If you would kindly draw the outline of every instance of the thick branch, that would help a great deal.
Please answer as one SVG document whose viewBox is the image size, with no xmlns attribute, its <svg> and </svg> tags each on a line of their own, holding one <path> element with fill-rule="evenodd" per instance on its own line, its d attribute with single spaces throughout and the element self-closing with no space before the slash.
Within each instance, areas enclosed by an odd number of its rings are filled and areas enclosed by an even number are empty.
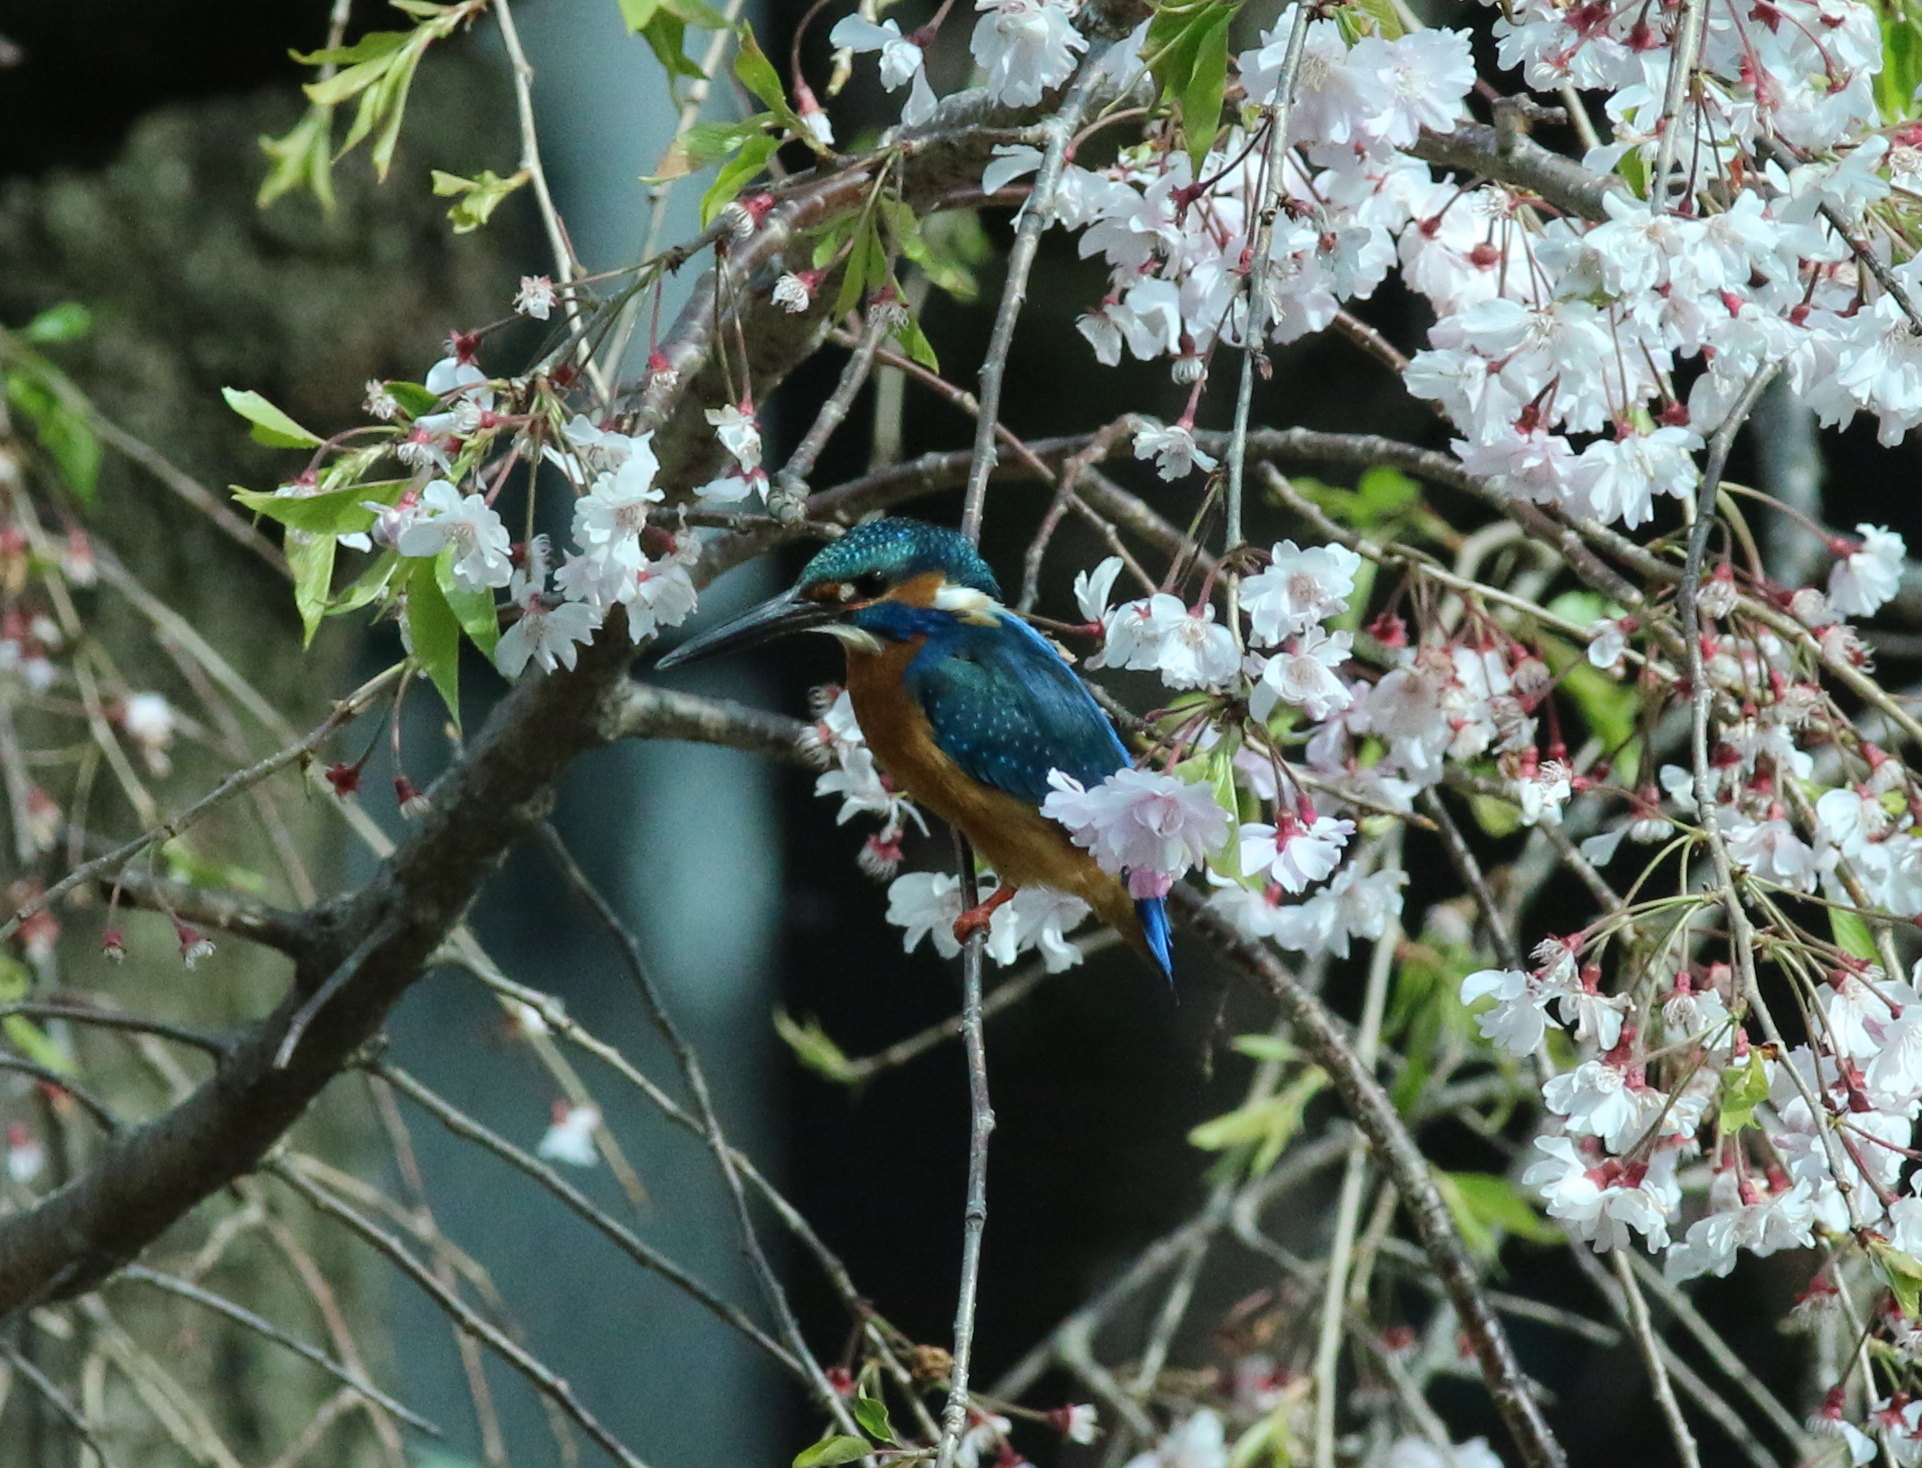
<svg viewBox="0 0 1922 1468">
<path fill-rule="evenodd" d="M 1447 135 L 1424 131 L 1410 152 L 1428 163 L 1462 170 L 1527 189 L 1567 212 L 1598 221 L 1606 216 L 1604 201 L 1609 193 L 1627 188 L 1618 177 L 1600 174 L 1543 147 L 1520 132 L 1506 139 L 1496 127 L 1465 121 Z"/>
</svg>

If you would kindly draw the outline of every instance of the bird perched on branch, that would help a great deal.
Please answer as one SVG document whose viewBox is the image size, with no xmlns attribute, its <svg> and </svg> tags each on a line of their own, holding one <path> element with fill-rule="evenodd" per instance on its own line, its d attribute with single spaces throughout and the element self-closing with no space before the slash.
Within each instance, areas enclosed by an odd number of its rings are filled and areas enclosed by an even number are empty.
<svg viewBox="0 0 1922 1468">
<path fill-rule="evenodd" d="M 861 729 L 877 761 L 908 794 L 960 830 L 1001 878 L 997 892 L 955 922 L 959 940 L 982 927 L 1019 886 L 1040 885 L 1081 899 L 1163 972 L 1172 977 L 1169 922 L 1161 898 L 1138 899 L 1041 811 L 1055 769 L 1090 787 L 1132 763 L 1108 718 L 1060 653 L 1029 624 L 1001 604 L 997 579 L 967 539 L 951 530 L 903 517 L 860 524 L 812 558 L 791 590 L 683 644 L 658 662 L 664 668 L 805 629 L 831 634 L 846 647 L 848 689 Z"/>
</svg>

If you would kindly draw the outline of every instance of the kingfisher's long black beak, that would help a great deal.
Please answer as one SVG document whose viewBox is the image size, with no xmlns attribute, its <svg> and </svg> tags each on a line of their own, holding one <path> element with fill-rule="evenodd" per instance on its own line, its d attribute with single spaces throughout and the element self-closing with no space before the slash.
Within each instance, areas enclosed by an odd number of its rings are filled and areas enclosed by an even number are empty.
<svg viewBox="0 0 1922 1468">
<path fill-rule="evenodd" d="M 789 633 L 817 628 L 838 618 L 844 609 L 801 599 L 790 591 L 752 608 L 726 622 L 684 642 L 659 659 L 655 666 L 663 670 L 709 656 L 750 647 Z"/>
</svg>

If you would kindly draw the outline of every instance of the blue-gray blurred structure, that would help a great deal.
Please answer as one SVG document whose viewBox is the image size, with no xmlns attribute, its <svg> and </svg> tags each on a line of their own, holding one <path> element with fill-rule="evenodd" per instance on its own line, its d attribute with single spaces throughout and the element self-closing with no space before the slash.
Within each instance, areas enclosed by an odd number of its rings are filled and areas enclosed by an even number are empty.
<svg viewBox="0 0 1922 1468">
<path fill-rule="evenodd" d="M 769 767 L 738 752 L 669 743 L 604 750 L 575 771 L 554 816 L 566 841 L 636 930 L 682 1029 L 700 1052 L 731 1138 L 774 1172 L 770 1028 L 782 872 Z M 588 1408 L 656 1468 L 779 1463 L 784 1395 L 764 1358 L 681 1294 L 638 1268 L 538 1189 L 493 1159 L 422 1124 L 415 1132 L 429 1194 L 445 1232 L 489 1268 L 527 1333 L 526 1344 L 565 1377 Z M 529 0 L 515 10 L 531 64 L 544 163 L 578 255 L 591 272 L 631 264 L 640 257 L 651 212 L 646 184 L 673 130 L 676 112 L 646 44 L 626 33 L 616 5 Z M 474 923 L 509 975 L 562 997 L 570 1013 L 684 1100 L 671 1057 L 649 1028 L 630 977 L 590 911 L 569 896 L 536 854 L 524 851 L 475 909 Z M 768 1313 L 745 1264 L 730 1203 L 707 1151 L 606 1071 L 584 1069 L 614 1134 L 648 1191 L 638 1213 L 604 1166 L 568 1177 L 648 1241 L 762 1321 Z M 500 1027 L 500 1008 L 472 981 L 441 977 L 418 988 L 394 1023 L 397 1059 L 514 1141 L 531 1147 L 543 1132 L 556 1091 L 522 1047 L 475 1043 Z M 393 1299 L 407 1397 L 459 1435 L 458 1450 L 478 1458 L 469 1391 L 443 1315 L 402 1286 Z M 515 1468 L 560 1461 L 540 1404 L 516 1377 L 492 1361 L 487 1368 Z M 697 232 L 698 179 L 673 192 L 661 244 Z M 717 591 L 704 613 L 765 592 L 760 572 L 742 572 Z M 668 283 L 663 319 L 671 319 L 695 274 Z M 628 357 L 638 367 L 646 351 L 645 314 Z M 736 697 L 745 693 L 739 668 L 721 672 Z M 546 259 L 530 258 L 527 274 L 552 271 Z"/>
</svg>

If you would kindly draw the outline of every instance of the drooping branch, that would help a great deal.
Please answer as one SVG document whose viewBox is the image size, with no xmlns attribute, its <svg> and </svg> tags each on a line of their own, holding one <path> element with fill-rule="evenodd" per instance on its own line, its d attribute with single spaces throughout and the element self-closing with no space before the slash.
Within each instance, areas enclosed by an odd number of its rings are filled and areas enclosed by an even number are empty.
<svg viewBox="0 0 1922 1468">
<path fill-rule="evenodd" d="M 1332 1015 L 1288 973 L 1272 953 L 1243 939 L 1190 888 L 1176 887 L 1170 901 L 1185 926 L 1202 937 L 1226 964 L 1273 997 L 1300 1044 L 1324 1070 L 1347 1110 L 1367 1137 L 1373 1156 L 1395 1186 L 1430 1263 L 1446 1291 L 1477 1358 L 1485 1382 L 1518 1448 L 1532 1468 L 1564 1464 L 1566 1459 L 1519 1364 L 1425 1159 L 1387 1094 Z"/>
</svg>

